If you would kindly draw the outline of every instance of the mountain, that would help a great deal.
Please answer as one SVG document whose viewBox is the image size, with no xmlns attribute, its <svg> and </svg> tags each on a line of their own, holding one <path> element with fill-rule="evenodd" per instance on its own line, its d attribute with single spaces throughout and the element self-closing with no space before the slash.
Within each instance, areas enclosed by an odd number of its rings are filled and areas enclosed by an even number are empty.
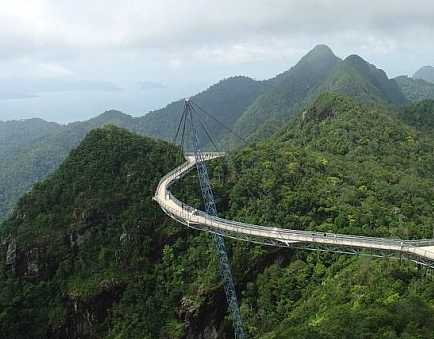
<svg viewBox="0 0 434 339">
<path fill-rule="evenodd" d="M 401 90 L 395 81 L 389 79 L 385 72 L 370 64 L 357 55 L 352 55 L 343 60 L 337 58 L 329 47 L 320 44 L 305 56 L 292 68 L 271 81 L 271 89 L 257 98 L 235 124 L 235 129 L 240 135 L 254 139 L 259 139 L 269 136 L 279 128 L 282 122 L 288 121 L 296 112 L 302 110 L 322 93 L 330 92 L 352 96 L 358 101 L 366 103 L 377 103 L 399 105 L 405 104 L 407 101 Z"/>
<path fill-rule="evenodd" d="M 192 97 L 193 101 L 200 106 L 226 126 L 232 127 L 240 116 L 255 99 L 265 90 L 266 86 L 265 82 L 256 81 L 247 77 L 239 76 L 223 80 L 204 91 Z M 180 100 L 170 104 L 162 109 L 148 113 L 140 119 L 140 134 L 167 140 L 172 140 L 175 134 L 184 105 L 184 100 Z M 219 140 L 228 132 L 223 126 L 202 113 L 202 118 L 216 139 Z"/>
<path fill-rule="evenodd" d="M 200 116 L 219 145 L 226 148 L 240 145 L 240 139 L 228 132 L 228 128 L 250 141 L 260 140 L 270 136 L 291 119 L 295 113 L 303 110 L 323 92 L 333 92 L 351 96 L 360 102 L 389 105 L 401 105 L 407 101 L 396 82 L 388 79 L 384 72 L 355 55 L 342 60 L 335 56 L 332 50 L 324 45 L 319 45 L 309 52 L 291 69 L 265 81 L 258 81 L 240 76 L 225 79 L 193 97 L 194 102 L 200 105 L 207 113 Z M 70 150 L 77 145 L 91 129 L 101 127 L 107 124 L 112 124 L 140 134 L 166 140 L 173 140 L 184 104 L 181 100 L 171 104 L 160 110 L 151 112 L 140 118 L 134 118 L 117 111 L 109 111 L 89 121 L 74 123 L 65 126 L 53 125 L 48 133 L 28 132 L 29 137 L 20 138 L 21 133 L 16 134 L 21 141 L 14 141 L 0 148 L 0 220 L 5 217 L 13 207 L 19 197 L 31 188 L 32 184 L 51 174 L 65 158 Z M 202 132 L 201 136 L 201 147 L 206 149 L 212 146 Z M 0 133 L 0 137 L 4 140 L 9 138 L 4 128 Z M 221 122 L 216 122 L 215 117 Z"/>
<path fill-rule="evenodd" d="M 289 70 L 277 76 L 269 81 L 270 88 L 265 93 L 258 97 L 242 115 L 235 124 L 235 131 L 242 136 L 246 136 L 253 135 L 257 129 L 263 128 L 268 124 L 272 124 L 288 117 L 301 108 L 309 94 L 318 84 L 323 81 L 340 60 L 335 56 L 330 48 L 324 45 L 319 45 L 302 58 L 296 65 Z"/>
<path fill-rule="evenodd" d="M 160 178 L 179 163 L 178 149 L 164 142 L 151 140 L 111 126 L 91 132 L 53 174 L 21 199 L 14 213 L 4 224 L 0 237 L 0 338 L 232 338 L 232 328 L 227 316 L 224 292 L 210 235 L 178 224 L 167 218 L 151 198 Z M 238 220 L 295 228 L 338 231 L 356 234 L 413 237 L 431 236 L 434 214 L 434 160 L 432 138 L 405 123 L 381 106 L 362 105 L 348 98 L 332 94 L 323 94 L 271 139 L 245 147 L 228 156 L 227 161 L 217 160 L 208 164 L 220 215 Z M 434 282 L 412 263 L 270 247 L 226 239 L 240 303 L 240 310 L 249 338 L 430 338 L 434 332 Z M 196 175 L 190 174 L 171 188 L 177 197 L 199 208 L 200 195 Z"/>
<path fill-rule="evenodd" d="M 63 161 L 71 150 L 76 147 L 91 129 L 109 124 L 115 124 L 120 127 L 135 129 L 135 118 L 117 111 L 108 111 L 97 117 L 84 122 L 74 123 L 64 126 L 48 123 L 41 120 L 18 121 L 1 123 L 2 129 L 0 137 L 8 141 L 0 147 L 0 221 L 9 213 L 21 196 L 31 188 L 34 183 L 39 181 L 55 170 Z"/>
<path fill-rule="evenodd" d="M 65 126 L 55 125 L 51 133 L 46 134 L 29 131 L 29 138 L 20 138 L 20 133 L 15 134 L 21 141 L 10 147 L 6 144 L 2 155 L 0 147 L 0 222 L 13 207 L 20 196 L 31 188 L 34 183 L 44 178 L 55 170 L 62 162 L 72 148 L 76 147 L 90 130 L 111 124 L 145 135 L 168 140 L 172 140 L 182 112 L 184 102 L 180 100 L 171 104 L 160 110 L 151 112 L 141 118 L 135 118 L 114 110 L 106 112 L 88 121 L 72 123 Z M 233 77 L 224 80 L 193 97 L 194 101 L 209 113 L 215 115 L 221 123 L 216 123 L 216 121 L 202 113 L 201 118 L 217 141 L 223 138 L 228 126 L 232 126 L 239 116 L 246 108 L 265 88 L 265 84 L 246 77 Z M 10 134 L 4 132 L 8 125 L 19 125 L 20 122 L 6 122 L 4 128 L 0 127 L 0 138 L 8 139 Z M 204 142 L 203 147 L 206 148 L 209 141 Z M 207 140 L 200 134 L 201 140 Z M 23 128 L 22 132 L 26 133 Z"/>
<path fill-rule="evenodd" d="M 14 149 L 18 148 L 23 145 L 30 144 L 34 142 L 45 135 L 54 133 L 62 129 L 61 125 L 55 123 L 47 122 L 41 119 L 25 119 L 27 120 L 11 121 L 0 121 L 0 154 L 10 152 Z"/>
<path fill-rule="evenodd" d="M 397 85 L 395 81 L 389 79 L 384 71 L 380 70 L 357 55 L 349 55 L 346 59 L 339 63 L 324 82 L 320 85 L 316 91 L 318 95 L 325 92 L 331 92 L 350 96 L 359 101 L 365 103 L 376 103 L 401 105 L 406 103 L 406 99 Z"/>
<path fill-rule="evenodd" d="M 235 212 L 230 217 L 237 219 L 249 217 L 248 222 L 276 225 L 287 225 L 292 228 L 328 230 L 349 234 L 355 233 L 376 236 L 431 237 L 434 218 L 434 155 L 432 151 L 434 144 L 432 137 L 422 131 L 409 126 L 381 106 L 364 106 L 351 99 L 334 94 L 323 94 L 287 127 L 268 140 L 244 149 L 233 163 L 244 165 L 229 171 L 231 192 L 241 198 L 230 197 Z M 430 112 L 431 119 L 434 114 L 432 103 L 424 105 L 424 112 Z M 397 207 L 407 223 L 403 224 L 397 221 Z"/>
<path fill-rule="evenodd" d="M 419 79 L 424 80 L 431 83 L 434 83 L 434 67 L 432 66 L 424 66 L 416 72 L 413 76 L 414 79 Z"/>
<path fill-rule="evenodd" d="M 431 237 L 434 220 L 434 171 L 433 138 L 405 124 L 381 106 L 361 105 L 353 100 L 333 94 L 323 94 L 288 126 L 270 139 L 251 145 L 236 153 L 218 173 L 225 173 L 226 180 L 218 195 L 227 203 L 225 217 L 255 224 L 373 236 L 410 238 Z M 310 264 L 303 259 L 270 265 L 258 275 L 243 294 L 241 304 L 246 326 L 256 338 L 430 338 L 434 332 L 434 327 L 425 320 L 434 318 L 433 282 L 414 275 L 416 269 L 412 266 L 407 277 L 398 266 L 386 268 L 391 262 L 352 259 L 317 254 L 321 259 Z M 413 285 L 418 286 L 418 292 L 413 292 Z"/>
<path fill-rule="evenodd" d="M 424 80 L 419 79 L 415 79 L 405 76 L 400 76 L 394 79 L 409 102 L 416 102 L 430 99 L 434 99 L 434 83 L 431 83 Z"/>
<path fill-rule="evenodd" d="M 182 234 L 182 228 L 174 227 L 151 199 L 160 177 L 176 166 L 178 150 L 173 146 L 138 136 L 114 127 L 92 131 L 55 172 L 45 181 L 34 186 L 33 190 L 21 199 L 15 212 L 5 224 L 1 238 L 0 281 L 0 338 L 99 338 L 108 325 L 107 318 L 114 305 L 113 320 L 117 326 L 129 326 L 128 313 L 123 312 L 128 308 L 138 308 L 131 315 L 143 318 L 136 330 L 143 338 L 160 329 L 158 322 L 150 324 L 161 316 L 158 312 L 158 304 L 165 301 L 159 297 L 169 285 L 163 286 L 159 293 L 158 280 L 153 281 L 151 276 L 155 275 L 164 281 L 164 274 L 170 274 L 172 262 L 168 261 L 170 249 L 164 250 L 171 238 Z M 168 321 L 167 336 L 172 337 L 170 333 L 172 324 Z M 115 333 L 123 330 L 112 324 Z M 18 316 L 17 309 L 26 316 Z M 173 316 L 175 311 L 166 310 Z M 138 298 L 132 303 L 131 298 Z"/>
</svg>

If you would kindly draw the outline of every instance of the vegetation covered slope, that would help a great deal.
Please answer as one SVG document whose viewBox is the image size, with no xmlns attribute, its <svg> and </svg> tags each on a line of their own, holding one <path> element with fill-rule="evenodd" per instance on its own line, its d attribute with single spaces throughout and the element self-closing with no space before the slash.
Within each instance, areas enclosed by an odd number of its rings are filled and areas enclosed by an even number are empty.
<svg viewBox="0 0 434 339">
<path fill-rule="evenodd" d="M 50 178 L 39 184 L 21 200 L 15 213 L 6 223 L 2 239 L 0 286 L 0 338 L 37 338 L 54 337 L 58 338 L 97 337 L 107 335 L 108 313 L 112 304 L 121 302 L 119 307 L 143 307 L 131 316 L 149 317 L 149 323 L 144 318 L 136 329 L 143 337 L 152 337 L 150 333 L 157 333 L 161 327 L 156 321 L 160 316 L 159 312 L 175 312 L 152 306 L 166 300 L 158 298 L 158 281 L 150 280 L 153 271 L 163 269 L 154 267 L 155 262 L 161 260 L 162 247 L 177 231 L 172 230 L 162 212 L 154 205 L 151 198 L 159 178 L 176 165 L 177 150 L 165 143 L 152 141 L 113 127 L 93 131 Z M 115 317 L 129 316 L 120 311 Z M 137 301 L 132 304 L 130 299 L 138 297 Z M 154 292 L 154 301 L 143 297 L 151 297 Z M 171 262 L 160 263 L 172 267 Z M 172 329 L 168 328 L 168 338 Z"/>
<path fill-rule="evenodd" d="M 404 108 L 400 115 L 403 120 L 408 124 L 415 127 L 420 130 L 428 132 L 434 132 L 434 100 L 425 100 L 408 106 Z"/>
<path fill-rule="evenodd" d="M 9 153 L 23 145 L 31 143 L 48 134 L 53 133 L 61 129 L 61 125 L 54 123 L 47 122 L 41 119 L 26 119 L 28 120 L 12 121 L 0 121 L 0 156 L 6 153 Z"/>
<path fill-rule="evenodd" d="M 408 238 L 431 237 L 434 224 L 434 176 L 433 139 L 406 125 L 390 114 L 379 109 L 363 107 L 346 98 L 328 94 L 322 96 L 289 127 L 270 140 L 248 147 L 232 157 L 228 166 L 221 169 L 226 179 L 227 217 L 259 224 L 301 229 L 311 229 L 344 233 Z M 263 270 L 243 293 L 242 308 L 244 318 L 253 337 L 270 338 L 433 338 L 434 328 L 430 323 L 434 318 L 434 303 L 433 282 L 422 278 L 407 268 L 392 263 L 330 256 L 317 257 L 298 253 L 302 259 L 284 263 L 277 261 Z"/>
<path fill-rule="evenodd" d="M 367 103 L 393 104 L 400 105 L 406 103 L 406 99 L 397 85 L 395 81 L 389 79 L 384 71 L 375 67 L 356 55 L 351 55 L 341 62 L 337 64 L 335 68 L 323 83 L 319 85 L 315 92 L 315 99 L 320 93 L 329 92 L 350 96 L 360 102 Z"/>
<path fill-rule="evenodd" d="M 107 111 L 99 116 L 84 122 L 73 123 L 65 126 L 47 123 L 40 120 L 34 120 L 19 122 L 10 122 L 2 123 L 5 128 L 0 131 L 0 137 L 9 140 L 1 147 L 0 156 L 0 221 L 4 219 L 21 196 L 30 189 L 34 183 L 44 178 L 55 170 L 64 160 L 69 152 L 76 147 L 89 131 L 94 128 L 101 127 L 107 124 L 115 124 L 120 127 L 132 129 L 136 127 L 135 119 L 130 116 L 117 111 Z M 13 130 L 11 126 L 16 126 Z M 47 126 L 42 128 L 37 126 Z M 10 136 L 12 131 L 14 136 Z"/>
<path fill-rule="evenodd" d="M 304 229 L 317 229 L 342 233 L 382 236 L 398 236 L 404 238 L 431 237 L 434 224 L 434 142 L 431 138 L 408 126 L 380 108 L 365 108 L 344 97 L 328 94 L 322 96 L 287 129 L 281 132 L 271 140 L 244 149 L 235 159 L 230 193 L 236 198 L 232 205 L 232 218 L 241 218 L 259 224 L 284 225 L 291 228 Z"/>
<path fill-rule="evenodd" d="M 225 315 L 224 293 L 216 270 L 217 264 L 208 235 L 187 229 L 168 220 L 150 199 L 160 177 L 177 163 L 175 148 L 113 128 L 93 131 L 71 155 L 56 173 L 23 198 L 12 218 L 7 221 L 1 241 L 0 296 L 0 337 L 143 338 L 231 338 L 232 328 Z M 380 110 L 364 108 L 348 99 L 325 94 L 290 126 L 268 141 L 251 146 L 231 156 L 228 163 L 217 162 L 210 165 L 219 211 L 227 217 L 270 225 L 296 228 L 334 230 L 362 234 L 401 235 L 408 237 L 424 236 L 433 226 L 433 175 L 432 142 L 421 133 Z M 250 338 L 430 338 L 434 330 L 434 282 L 410 264 L 273 248 L 227 240 L 240 301 L 241 313 Z M 197 177 L 190 175 L 173 188 L 179 198 L 198 207 Z"/>
<path fill-rule="evenodd" d="M 294 67 L 270 80 L 271 87 L 262 95 L 257 98 L 254 102 L 242 115 L 235 125 L 235 129 L 241 136 L 248 136 L 254 134 L 257 129 L 265 129 L 267 124 L 273 124 L 294 113 L 305 103 L 305 100 L 311 90 L 324 80 L 340 59 L 335 56 L 329 47 L 323 45 L 319 45 L 302 58 Z"/>
<path fill-rule="evenodd" d="M 192 97 L 192 100 L 208 112 L 213 115 L 222 123 L 227 126 L 233 126 L 240 116 L 255 99 L 264 91 L 267 86 L 267 82 L 256 81 L 250 78 L 241 76 L 237 76 L 223 80 L 204 91 Z M 170 104 L 164 108 L 156 111 L 150 112 L 140 119 L 140 134 L 163 139 L 171 141 L 175 135 L 178 124 L 184 105 L 184 101 L 180 100 Z M 227 131 L 222 125 L 204 115 L 203 120 L 219 141 Z"/>
<path fill-rule="evenodd" d="M 290 119 L 297 112 L 301 111 L 322 92 L 335 92 L 351 96 L 362 102 L 389 104 L 400 104 L 406 101 L 395 82 L 388 79 L 385 73 L 357 56 L 351 56 L 343 60 L 336 57 L 328 46 L 319 45 L 302 58 L 298 64 L 289 70 L 269 80 L 259 81 L 240 76 L 225 79 L 193 97 L 193 100 L 225 125 L 235 129 L 237 133 L 251 140 L 262 139 L 271 135 Z M 5 146 L 3 154 L 0 147 L 0 220 L 4 219 L 21 195 L 30 189 L 32 184 L 52 173 L 65 158 L 70 150 L 80 142 L 89 130 L 103 126 L 108 123 L 123 127 L 140 134 L 167 140 L 173 140 L 183 107 L 183 100 L 173 103 L 160 110 L 151 112 L 140 118 L 135 118 L 116 111 L 109 111 L 94 119 L 65 126 L 53 126 L 54 132 L 45 136 L 32 132 L 28 134 L 41 137 L 21 138 L 22 142 L 13 141 L 16 147 Z M 231 146 L 240 144 L 239 139 L 228 134 L 226 128 L 208 116 L 201 115 L 217 142 Z M 0 127 L 0 139 L 7 139 L 9 134 Z M 205 143 L 204 148 L 211 145 Z"/>
<path fill-rule="evenodd" d="M 394 79 L 409 102 L 416 102 L 430 99 L 434 99 L 434 84 L 421 79 L 415 79 L 405 76 L 401 76 Z"/>
<path fill-rule="evenodd" d="M 60 165 L 72 148 L 76 147 L 90 130 L 109 124 L 128 129 L 140 134 L 168 140 L 173 140 L 183 107 L 183 101 L 178 101 L 160 110 L 152 112 L 140 118 L 134 118 L 118 111 L 111 110 L 87 121 L 72 123 L 65 126 L 48 123 L 37 119 L 24 122 L 0 122 L 0 221 L 4 219 L 14 206 L 20 196 L 29 190 L 34 183 L 44 178 L 51 173 Z M 217 119 L 230 127 L 238 117 L 262 90 L 265 84 L 245 77 L 233 77 L 220 82 L 194 97 L 195 102 L 208 111 L 216 115 Z M 226 131 L 224 127 L 202 114 L 202 118 L 217 139 L 221 138 Z"/>
</svg>

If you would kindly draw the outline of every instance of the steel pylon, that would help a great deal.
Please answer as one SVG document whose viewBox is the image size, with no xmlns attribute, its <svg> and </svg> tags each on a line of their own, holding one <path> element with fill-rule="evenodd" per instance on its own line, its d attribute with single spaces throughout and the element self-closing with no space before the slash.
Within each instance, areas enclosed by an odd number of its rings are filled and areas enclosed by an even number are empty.
<svg viewBox="0 0 434 339">
<path fill-rule="evenodd" d="M 219 270 L 223 283 L 229 310 L 233 323 L 235 339 L 243 339 L 247 338 L 244 329 L 241 317 L 234 283 L 230 264 L 223 237 L 220 235 L 212 234 L 213 240 L 218 257 L 219 263 Z M 184 112 L 189 120 L 191 129 L 191 134 L 193 150 L 196 162 L 196 167 L 199 179 L 201 191 L 206 213 L 213 216 L 217 216 L 217 211 L 213 191 L 210 182 L 208 172 L 203 154 L 200 149 L 199 142 L 198 132 L 195 126 L 192 113 L 194 111 L 190 101 L 186 98 Z"/>
</svg>

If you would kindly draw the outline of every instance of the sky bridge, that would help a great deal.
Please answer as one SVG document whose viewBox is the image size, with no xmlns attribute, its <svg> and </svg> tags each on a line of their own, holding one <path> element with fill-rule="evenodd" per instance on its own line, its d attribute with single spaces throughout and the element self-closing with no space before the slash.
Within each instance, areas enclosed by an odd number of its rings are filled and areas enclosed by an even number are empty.
<svg viewBox="0 0 434 339">
<path fill-rule="evenodd" d="M 155 193 L 154 199 L 161 207 L 165 213 L 177 221 L 191 228 L 235 239 L 273 246 L 297 248 L 311 250 L 335 252 L 340 253 L 406 259 L 434 269 L 434 239 L 412 240 L 406 240 L 386 238 L 381 238 L 297 230 L 260 225 L 249 224 L 217 217 L 196 209 L 177 199 L 170 191 L 170 187 L 175 181 L 179 180 L 189 172 L 196 164 L 196 159 L 193 153 L 185 153 L 186 162 L 173 170 L 162 178 Z M 209 160 L 225 156 L 223 152 L 203 152 L 203 160 Z"/>
</svg>

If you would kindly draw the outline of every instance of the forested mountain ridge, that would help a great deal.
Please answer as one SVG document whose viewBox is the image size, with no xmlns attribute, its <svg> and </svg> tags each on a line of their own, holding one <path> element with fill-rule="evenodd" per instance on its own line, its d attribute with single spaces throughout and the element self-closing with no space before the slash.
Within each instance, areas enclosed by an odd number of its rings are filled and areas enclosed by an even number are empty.
<svg viewBox="0 0 434 339">
<path fill-rule="evenodd" d="M 381 106 L 361 105 L 348 98 L 331 94 L 324 94 L 286 127 L 271 139 L 251 145 L 238 152 L 219 170 L 227 179 L 217 195 L 225 202 L 225 218 L 257 224 L 309 230 L 388 237 L 415 238 L 431 237 L 434 224 L 434 142 L 431 136 L 409 126 Z M 241 303 L 247 325 L 254 334 L 265 330 L 266 335 L 254 337 L 268 338 L 431 338 L 434 330 L 426 321 L 434 316 L 433 281 L 417 278 L 411 272 L 393 265 L 386 268 L 390 262 L 355 260 L 342 257 L 331 259 L 332 265 L 324 265 L 324 256 L 317 262 L 295 261 L 289 264 L 275 264 L 266 268 L 248 288 Z"/>
<path fill-rule="evenodd" d="M 131 129 L 136 128 L 135 119 L 130 116 L 117 111 L 107 111 L 99 116 L 84 122 L 72 123 L 65 126 L 54 124 L 49 124 L 40 120 L 20 122 L 10 122 L 4 123 L 8 131 L 12 131 L 9 125 L 17 125 L 20 131 L 13 132 L 14 137 L 8 137 L 8 133 L 2 134 L 7 137 L 7 143 L 3 144 L 3 152 L 0 151 L 0 220 L 2 220 L 13 207 L 18 199 L 31 188 L 31 186 L 51 173 L 62 163 L 70 151 L 77 146 L 89 131 L 97 127 L 101 127 L 108 124 L 112 124 Z M 50 128 L 36 130 L 35 127 L 23 128 L 23 123 L 32 126 L 49 126 Z"/>
<path fill-rule="evenodd" d="M 402 79 L 390 80 L 384 72 L 354 54 L 343 60 L 335 56 L 332 50 L 324 45 L 318 45 L 301 59 L 295 66 L 271 79 L 263 81 L 256 81 L 248 77 L 238 76 L 225 79 L 192 98 L 210 114 L 215 116 L 223 125 L 202 113 L 202 118 L 219 144 L 231 148 L 240 145 L 240 139 L 229 134 L 225 125 L 250 141 L 260 140 L 268 137 L 293 118 L 294 114 L 303 110 L 323 92 L 333 92 L 350 96 L 361 102 L 386 105 L 401 105 L 407 101 L 434 98 L 434 86 L 422 80 Z M 183 100 L 168 105 L 162 109 L 151 112 L 142 117 L 134 118 L 117 111 L 109 111 L 89 121 L 73 123 L 66 126 L 50 125 L 50 132 L 29 132 L 25 138 L 9 138 L 9 134 L 0 128 L 0 140 L 7 139 L 11 141 L 0 146 L 0 220 L 4 218 L 13 207 L 19 197 L 31 188 L 32 184 L 46 177 L 64 160 L 70 150 L 82 140 L 89 130 L 111 124 L 126 128 L 137 133 L 171 141 L 174 136 L 183 106 Z"/>
<path fill-rule="evenodd" d="M 261 93 L 265 91 L 268 85 L 266 81 L 256 81 L 250 78 L 242 76 L 237 76 L 223 80 L 191 98 L 196 103 L 218 119 L 222 123 L 227 126 L 233 126 L 240 116 L 247 108 Z M 163 139 L 170 140 L 174 137 L 184 105 L 184 100 L 180 100 L 166 106 L 165 108 L 148 113 L 139 120 L 141 134 Z M 219 124 L 205 115 L 202 117 L 218 141 L 228 132 Z"/>
<path fill-rule="evenodd" d="M 271 89 L 260 96 L 248 109 L 235 124 L 235 129 L 239 135 L 255 140 L 266 138 L 280 128 L 281 124 L 289 121 L 295 113 L 302 110 L 322 93 L 329 92 L 350 96 L 363 103 L 380 103 L 386 105 L 402 105 L 407 103 L 407 99 L 395 81 L 388 78 L 385 72 L 356 55 L 351 55 L 343 60 L 336 57 L 331 49 L 324 45 L 318 45 L 304 57 L 293 68 L 279 76 L 272 83 Z"/>
<path fill-rule="evenodd" d="M 58 124 L 45 121 L 43 119 L 29 119 L 17 121 L 0 121 L 0 154 L 4 154 L 9 153 L 23 145 L 29 144 L 46 135 L 52 133 L 54 133 L 62 129 L 62 126 Z"/>
<path fill-rule="evenodd" d="M 336 66 L 327 79 L 319 87 L 316 91 L 316 96 L 324 92 L 331 92 L 350 96 L 362 103 L 377 103 L 401 105 L 408 102 L 397 85 L 395 81 L 389 79 L 384 71 L 377 68 L 360 57 L 356 55 L 350 55 Z"/>
<path fill-rule="evenodd" d="M 21 143 L 4 145 L 4 151 L 2 155 L 0 146 L 0 219 L 1 221 L 13 207 L 20 196 L 31 188 L 32 184 L 44 178 L 59 166 L 72 148 L 76 147 L 90 130 L 109 124 L 128 129 L 137 133 L 163 139 L 172 140 L 182 111 L 183 101 L 179 101 L 169 105 L 165 108 L 148 114 L 143 117 L 135 118 L 115 110 L 108 111 L 94 118 L 87 121 L 71 123 L 65 126 L 56 125 L 52 133 L 38 133 L 31 131 L 26 134 L 32 138 L 20 138 L 21 133 L 16 134 Z M 266 84 L 244 77 L 234 77 L 222 81 L 194 97 L 194 101 L 213 114 L 226 125 L 231 126 L 238 116 L 263 89 Z M 225 128 L 203 114 L 202 118 L 212 130 L 214 137 L 222 137 Z M 9 133 L 3 133 L 0 138 L 8 138 Z M 4 125 L 20 124 L 18 122 L 8 122 Z"/>
<path fill-rule="evenodd" d="M 92 131 L 55 173 L 22 198 L 11 218 L 5 223 L 0 242 L 0 336 L 20 338 L 37 337 L 124 338 L 232 338 L 231 323 L 225 317 L 226 305 L 210 235 L 186 228 L 168 219 L 151 199 L 159 179 L 179 163 L 178 150 L 167 143 L 152 141 L 113 127 Z M 345 97 L 328 94 L 320 97 L 283 130 L 268 140 L 251 145 L 209 165 L 212 182 L 221 216 L 265 225 L 383 236 L 422 237 L 432 231 L 433 221 L 434 181 L 433 140 L 421 131 L 407 125 L 394 115 L 380 107 L 363 106 Z M 226 239 L 239 296 L 241 313 L 250 338 L 429 338 L 434 330 L 434 282 L 410 263 L 272 248 Z M 192 173 L 172 188 L 177 197 L 195 206 L 200 206 L 197 177 Z"/>
<path fill-rule="evenodd" d="M 237 133 L 245 137 L 250 135 L 254 135 L 258 129 L 265 129 L 267 124 L 273 124 L 292 114 L 303 105 L 304 100 L 310 91 L 320 82 L 324 80 L 331 70 L 340 60 L 327 45 L 318 45 L 306 55 L 292 68 L 269 81 L 270 87 L 264 94 L 258 97 L 236 122 L 234 128 Z"/>
<path fill-rule="evenodd" d="M 234 163 L 245 165 L 232 169 L 232 191 L 239 191 L 241 196 L 251 198 L 236 204 L 234 218 L 248 218 L 249 223 L 264 224 L 265 220 L 273 225 L 288 225 L 293 228 L 316 229 L 351 234 L 367 234 L 375 236 L 431 237 L 434 223 L 434 153 L 434 142 L 430 135 L 408 126 L 397 117 L 381 107 L 359 105 L 349 98 L 330 94 L 323 94 L 305 111 L 271 139 L 243 149 Z M 412 220 L 408 224 L 400 223 L 398 215 L 402 215 L 402 220 Z M 431 111 L 431 118 L 434 114 L 431 106 L 425 106 L 425 112 Z M 413 110 L 409 108 L 409 117 Z"/>
<path fill-rule="evenodd" d="M 142 289 L 146 274 L 155 268 L 150 264 L 161 255 L 152 251 L 152 247 L 161 249 L 163 238 L 170 238 L 171 227 L 164 215 L 153 203 L 151 197 L 159 178 L 176 165 L 177 148 L 167 144 L 140 137 L 114 127 L 108 127 L 102 130 L 93 130 L 71 154 L 55 173 L 45 181 L 36 185 L 31 192 L 21 199 L 15 212 L 5 224 L 1 237 L 0 336 L 5 338 L 80 337 L 102 337 L 100 327 L 104 328 L 111 305 L 119 302 L 127 285 L 132 288 L 127 294 L 124 307 L 133 307 L 128 301 L 128 294 L 135 296 L 134 289 Z M 17 317 L 16 308 L 27 317 Z M 143 322 L 143 337 L 148 333 L 145 329 L 147 325 Z M 125 316 L 121 312 L 114 318 Z M 157 313 L 142 316 L 154 317 Z M 144 267 L 144 272 L 140 273 L 139 267 Z"/>
</svg>

